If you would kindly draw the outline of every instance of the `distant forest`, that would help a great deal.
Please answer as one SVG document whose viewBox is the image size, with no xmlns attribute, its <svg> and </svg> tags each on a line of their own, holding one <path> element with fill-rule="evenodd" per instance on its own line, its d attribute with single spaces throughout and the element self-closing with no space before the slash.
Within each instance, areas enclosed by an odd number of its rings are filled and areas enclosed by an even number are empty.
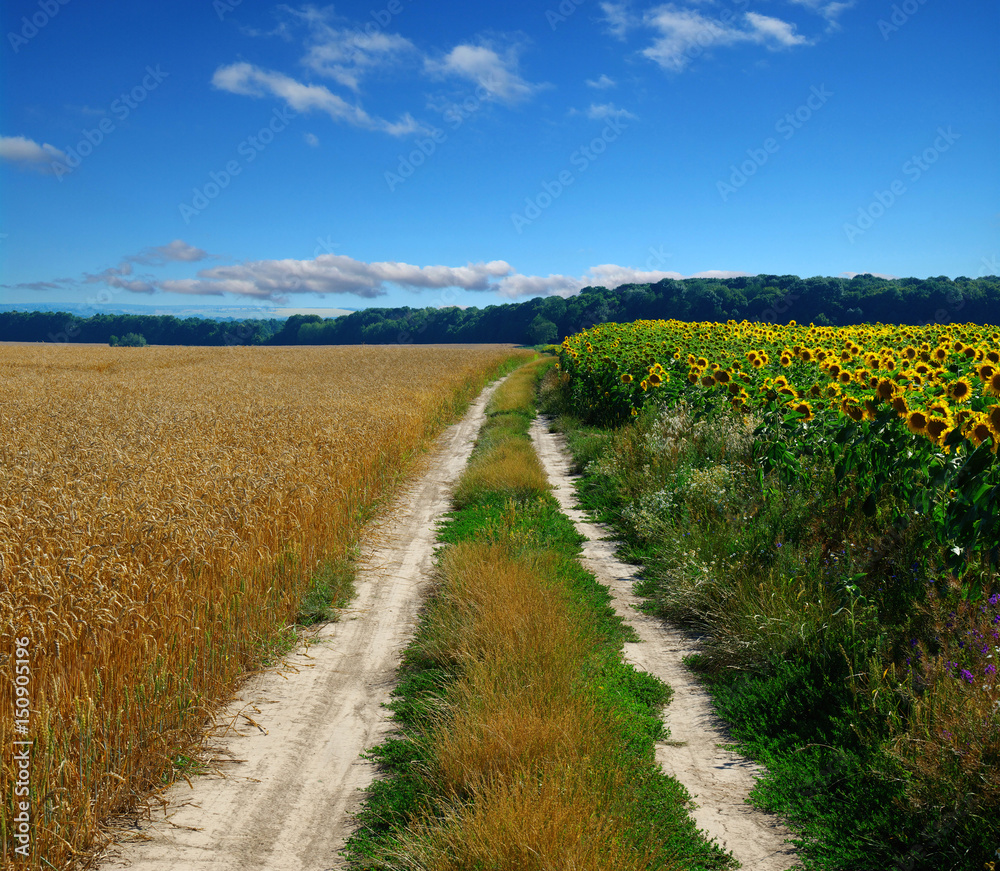
<svg viewBox="0 0 1000 871">
<path fill-rule="evenodd" d="M 296 315 L 284 320 L 221 321 L 167 316 L 105 315 L 83 318 L 67 313 L 15 312 L 0 313 L 0 341 L 121 343 L 119 336 L 140 338 L 150 345 L 285 345 L 457 343 L 509 343 L 534 345 L 554 342 L 596 324 L 658 318 L 691 321 L 742 320 L 841 326 L 861 323 L 942 324 L 966 322 L 1000 324 L 1000 276 L 885 280 L 865 273 L 849 279 L 766 275 L 718 279 L 666 279 L 654 284 L 626 284 L 614 289 L 589 286 L 570 298 L 548 297 L 482 308 L 371 308 L 328 320 L 315 315 Z"/>
</svg>

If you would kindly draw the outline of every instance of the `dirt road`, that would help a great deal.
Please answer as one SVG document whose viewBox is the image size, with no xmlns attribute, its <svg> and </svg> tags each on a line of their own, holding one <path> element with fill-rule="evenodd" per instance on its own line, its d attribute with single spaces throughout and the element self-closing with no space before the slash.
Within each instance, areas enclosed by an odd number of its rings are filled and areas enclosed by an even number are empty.
<svg viewBox="0 0 1000 871">
<path fill-rule="evenodd" d="M 103 869 L 130 867 L 138 871 L 209 869 L 216 871 L 313 871 L 343 867 L 337 854 L 350 830 L 350 819 L 374 773 L 374 766 L 359 758 L 362 751 L 377 744 L 390 728 L 383 702 L 388 701 L 400 655 L 411 636 L 432 565 L 437 520 L 449 507 L 450 488 L 464 468 L 482 421 L 492 387 L 482 393 L 463 420 L 446 431 L 426 463 L 427 472 L 406 490 L 372 532 L 375 543 L 358 574 L 357 597 L 338 622 L 324 627 L 313 641 L 286 657 L 282 666 L 252 678 L 218 720 L 234 726 L 214 739 L 208 755 L 218 772 L 180 782 L 168 791 L 166 808 L 154 810 L 150 821 L 122 834 L 121 842 L 104 856 Z"/>
<path fill-rule="evenodd" d="M 695 642 L 657 619 L 635 610 L 641 600 L 632 593 L 635 568 L 618 560 L 608 529 L 588 521 L 585 514 L 576 507 L 569 457 L 562 436 L 549 432 L 545 421 L 539 418 L 533 423 L 531 436 L 561 507 L 588 541 L 584 546 L 583 565 L 613 592 L 615 608 L 635 629 L 642 642 L 626 644 L 626 658 L 638 668 L 658 676 L 674 689 L 673 699 L 665 711 L 671 742 L 658 744 L 656 755 L 664 770 L 685 785 L 697 804 L 693 817 L 702 829 L 733 853 L 747 871 L 786 871 L 795 865 L 795 851 L 782 842 L 791 834 L 773 817 L 744 803 L 754 781 L 756 768 L 748 759 L 719 747 L 728 740 L 712 710 L 708 696 L 681 662 L 684 656 L 695 651 Z"/>
</svg>

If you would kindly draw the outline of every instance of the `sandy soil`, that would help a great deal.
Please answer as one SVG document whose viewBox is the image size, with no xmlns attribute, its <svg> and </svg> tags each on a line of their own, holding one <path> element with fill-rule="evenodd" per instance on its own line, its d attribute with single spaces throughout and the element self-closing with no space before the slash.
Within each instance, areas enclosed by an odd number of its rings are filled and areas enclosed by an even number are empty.
<svg viewBox="0 0 1000 871">
<path fill-rule="evenodd" d="M 252 678 L 217 720 L 228 726 L 212 737 L 206 756 L 215 772 L 173 785 L 164 795 L 165 805 L 151 800 L 148 821 L 139 813 L 131 826 L 120 829 L 118 843 L 103 856 L 102 869 L 130 867 L 139 871 L 175 871 L 179 869 L 314 871 L 344 867 L 338 853 L 351 829 L 351 816 L 363 799 L 363 790 L 375 776 L 374 765 L 359 758 L 362 751 L 377 744 L 391 728 L 383 703 L 388 701 L 402 650 L 410 639 L 432 566 L 437 518 L 449 508 L 450 489 L 464 467 L 484 416 L 482 411 L 493 388 L 485 390 L 462 421 L 445 431 L 426 463 L 427 472 L 406 490 L 371 533 L 375 543 L 365 560 L 356 583 L 358 594 L 339 622 L 324 626 L 310 642 L 286 657 L 281 666 Z"/>
<path fill-rule="evenodd" d="M 684 656 L 697 650 L 697 641 L 636 609 L 641 600 L 632 593 L 635 568 L 618 560 L 607 529 L 591 522 L 576 506 L 569 457 L 562 436 L 548 432 L 546 421 L 537 418 L 530 433 L 561 506 L 587 540 L 582 563 L 611 589 L 616 609 L 635 629 L 642 642 L 626 644 L 625 657 L 638 668 L 656 675 L 672 686 L 675 696 L 665 711 L 665 721 L 670 730 L 669 741 L 658 745 L 655 755 L 665 771 L 683 783 L 698 804 L 692 815 L 702 829 L 733 853 L 747 871 L 786 871 L 795 865 L 795 851 L 783 842 L 791 834 L 775 817 L 751 807 L 744 801 L 753 785 L 757 769 L 751 761 L 718 745 L 729 742 L 723 725 L 714 714 L 708 696 L 681 662 Z"/>
</svg>

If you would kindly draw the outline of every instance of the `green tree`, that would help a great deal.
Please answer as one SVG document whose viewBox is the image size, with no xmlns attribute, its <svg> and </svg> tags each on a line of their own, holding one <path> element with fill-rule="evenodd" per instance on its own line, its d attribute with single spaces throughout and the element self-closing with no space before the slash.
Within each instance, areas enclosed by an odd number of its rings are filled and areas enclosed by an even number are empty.
<svg viewBox="0 0 1000 871">
<path fill-rule="evenodd" d="M 527 333 L 528 344 L 533 345 L 551 344 L 557 341 L 558 337 L 558 329 L 556 324 L 539 314 L 532 320 L 528 326 Z"/>
</svg>

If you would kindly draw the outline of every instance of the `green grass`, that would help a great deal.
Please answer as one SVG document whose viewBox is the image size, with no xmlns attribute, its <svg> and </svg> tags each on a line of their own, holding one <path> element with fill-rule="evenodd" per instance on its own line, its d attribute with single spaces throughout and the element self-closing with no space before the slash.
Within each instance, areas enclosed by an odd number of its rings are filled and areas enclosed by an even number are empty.
<svg viewBox="0 0 1000 871">
<path fill-rule="evenodd" d="M 303 626 L 310 626 L 319 623 L 337 620 L 337 610 L 346 606 L 355 593 L 356 562 L 357 556 L 353 551 L 339 560 L 324 562 L 313 575 L 299 608 L 297 623 Z"/>
</svg>

